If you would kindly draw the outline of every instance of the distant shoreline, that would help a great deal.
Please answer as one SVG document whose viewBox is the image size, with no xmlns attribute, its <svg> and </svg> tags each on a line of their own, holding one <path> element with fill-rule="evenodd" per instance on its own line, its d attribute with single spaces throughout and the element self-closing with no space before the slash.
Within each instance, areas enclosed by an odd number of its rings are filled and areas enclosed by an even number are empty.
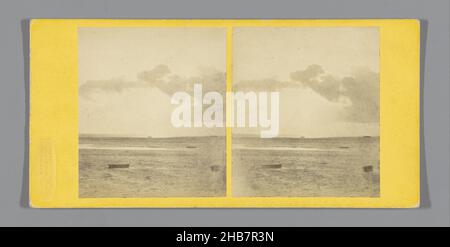
<svg viewBox="0 0 450 247">
<path fill-rule="evenodd" d="M 103 138 L 126 139 L 131 139 L 129 138 L 138 139 L 175 139 L 198 138 L 225 138 L 226 136 L 225 135 L 221 136 L 188 136 L 166 137 L 162 137 L 140 136 L 120 136 L 100 134 L 79 134 L 79 138 Z M 268 138 L 267 140 L 274 139 L 336 139 L 341 138 L 339 139 L 346 138 L 379 138 L 379 136 L 347 136 L 325 137 L 285 137 L 281 136 L 281 137 Z M 236 138 L 243 138 L 262 139 L 257 135 L 252 136 L 244 135 L 234 135 L 231 137 Z"/>
</svg>

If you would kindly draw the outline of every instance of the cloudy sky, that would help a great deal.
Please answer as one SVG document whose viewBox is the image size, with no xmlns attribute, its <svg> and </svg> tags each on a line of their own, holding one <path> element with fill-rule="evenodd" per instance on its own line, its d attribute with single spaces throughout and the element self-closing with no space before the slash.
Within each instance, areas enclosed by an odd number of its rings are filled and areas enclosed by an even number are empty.
<svg viewBox="0 0 450 247">
<path fill-rule="evenodd" d="M 233 35 L 233 76 L 234 90 L 250 91 L 280 91 L 280 136 L 299 137 L 297 136 L 316 137 L 378 135 L 379 131 L 379 34 L 377 28 L 325 28 L 235 28 Z M 258 134 L 260 130 L 252 129 L 235 129 L 232 133 L 243 134 Z"/>
<path fill-rule="evenodd" d="M 169 117 L 175 107 L 169 103 L 172 94 L 177 91 L 191 91 L 194 83 L 202 82 L 205 92 L 210 90 L 225 91 L 226 45 L 226 30 L 222 28 L 80 28 L 78 33 L 79 55 L 79 132 L 85 134 L 105 134 L 125 136 L 151 136 L 158 137 L 212 135 L 224 135 L 224 128 L 173 128 Z M 233 87 L 235 91 L 280 91 L 280 135 L 314 137 L 378 135 L 379 131 L 379 34 L 377 28 L 235 28 L 233 35 Z M 260 129 L 235 129 L 233 133 L 259 135 Z"/>
<path fill-rule="evenodd" d="M 82 28 L 78 30 L 79 70 L 79 133 L 86 134 L 105 134 L 123 136 L 149 136 L 158 137 L 212 135 L 224 135 L 224 128 L 173 128 L 170 120 L 170 116 L 175 106 L 170 104 L 170 98 L 175 91 L 191 91 L 194 83 L 201 82 L 204 86 L 204 91 L 210 90 L 225 91 L 226 41 L 226 30 L 222 28 Z"/>
</svg>

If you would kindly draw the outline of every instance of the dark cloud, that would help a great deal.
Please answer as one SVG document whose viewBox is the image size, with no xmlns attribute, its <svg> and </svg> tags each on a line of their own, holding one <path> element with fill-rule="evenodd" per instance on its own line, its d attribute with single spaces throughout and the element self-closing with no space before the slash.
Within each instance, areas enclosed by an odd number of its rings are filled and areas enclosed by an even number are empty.
<svg viewBox="0 0 450 247">
<path fill-rule="evenodd" d="M 156 88 L 169 95 L 169 96 L 178 91 L 192 92 L 194 84 L 198 83 L 203 85 L 203 91 L 215 91 L 224 93 L 226 89 L 226 74 L 211 68 L 203 68 L 199 74 L 199 75 L 188 77 L 172 74 L 167 65 L 158 65 L 149 70 L 143 71 L 137 74 L 137 81 L 126 81 L 122 79 L 96 80 L 87 81 L 87 82 L 79 87 L 79 95 L 86 98 L 90 98 L 91 94 L 95 92 L 114 92 L 119 93 L 125 90 L 137 88 Z"/>
<path fill-rule="evenodd" d="M 166 70 L 161 67 L 157 68 L 158 66 L 152 70 L 139 73 L 138 78 L 146 83 L 147 86 L 157 88 L 169 95 L 171 95 L 178 91 L 192 92 L 194 84 L 202 84 L 203 91 L 210 91 L 225 92 L 226 86 L 226 77 L 225 73 L 215 70 L 211 68 L 207 69 L 204 68 L 200 73 L 200 75 L 188 77 L 185 77 L 174 74 L 170 74 L 166 72 L 163 74 L 162 72 Z"/>
<path fill-rule="evenodd" d="M 309 65 L 306 69 L 297 71 L 291 73 L 291 78 L 296 81 L 307 82 L 313 82 L 314 79 L 318 76 L 325 73 L 321 66 L 317 65 Z"/>
<path fill-rule="evenodd" d="M 280 81 L 272 78 L 256 80 L 246 80 L 240 81 L 234 85 L 234 90 L 251 91 L 273 91 L 288 88 L 310 88 L 328 101 L 337 103 L 340 102 L 344 103 L 343 120 L 353 122 L 379 122 L 379 74 L 372 71 L 367 68 L 357 68 L 353 70 L 350 76 L 340 78 L 326 73 L 320 65 L 309 65 L 306 69 L 293 72 L 290 75 L 291 81 Z"/>
<path fill-rule="evenodd" d="M 145 71 L 138 73 L 138 79 L 149 82 L 156 82 L 160 81 L 163 77 L 171 73 L 167 65 L 160 64 L 160 65 L 155 66 L 153 69 Z"/>
<path fill-rule="evenodd" d="M 349 103 L 345 108 L 344 117 L 347 121 L 358 122 L 379 122 L 379 74 L 363 67 L 354 69 L 351 76 L 340 78 L 328 74 L 318 65 L 310 65 L 305 70 L 301 70 L 291 73 L 291 80 L 300 82 L 305 86 L 312 89 L 323 97 L 332 102 L 337 102 L 348 99 Z"/>
</svg>

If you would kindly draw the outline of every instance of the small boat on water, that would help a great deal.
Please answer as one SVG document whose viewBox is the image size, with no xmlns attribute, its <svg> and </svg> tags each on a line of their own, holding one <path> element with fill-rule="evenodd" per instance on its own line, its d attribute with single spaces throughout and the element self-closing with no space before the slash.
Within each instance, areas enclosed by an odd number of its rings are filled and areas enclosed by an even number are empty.
<svg viewBox="0 0 450 247">
<path fill-rule="evenodd" d="M 282 164 L 271 164 L 269 165 L 262 165 L 263 168 L 270 169 L 280 169 L 282 168 Z"/>
<path fill-rule="evenodd" d="M 128 164 L 108 164 L 108 168 L 111 169 L 124 168 L 128 168 L 131 166 Z"/>
<path fill-rule="evenodd" d="M 372 172 L 373 172 L 373 166 L 371 165 L 367 165 L 369 166 L 364 166 L 363 169 L 363 171 L 367 173 Z"/>
</svg>

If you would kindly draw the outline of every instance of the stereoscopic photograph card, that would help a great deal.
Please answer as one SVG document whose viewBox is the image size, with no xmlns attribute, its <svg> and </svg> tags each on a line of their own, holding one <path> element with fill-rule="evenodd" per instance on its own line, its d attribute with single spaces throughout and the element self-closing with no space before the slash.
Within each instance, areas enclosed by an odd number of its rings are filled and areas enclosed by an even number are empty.
<svg viewBox="0 0 450 247">
<path fill-rule="evenodd" d="M 306 207 L 326 207 L 403 208 L 419 206 L 420 176 L 419 117 L 420 89 L 420 23 L 416 20 L 70 20 L 42 20 L 30 22 L 30 203 L 32 207 Z"/>
</svg>

